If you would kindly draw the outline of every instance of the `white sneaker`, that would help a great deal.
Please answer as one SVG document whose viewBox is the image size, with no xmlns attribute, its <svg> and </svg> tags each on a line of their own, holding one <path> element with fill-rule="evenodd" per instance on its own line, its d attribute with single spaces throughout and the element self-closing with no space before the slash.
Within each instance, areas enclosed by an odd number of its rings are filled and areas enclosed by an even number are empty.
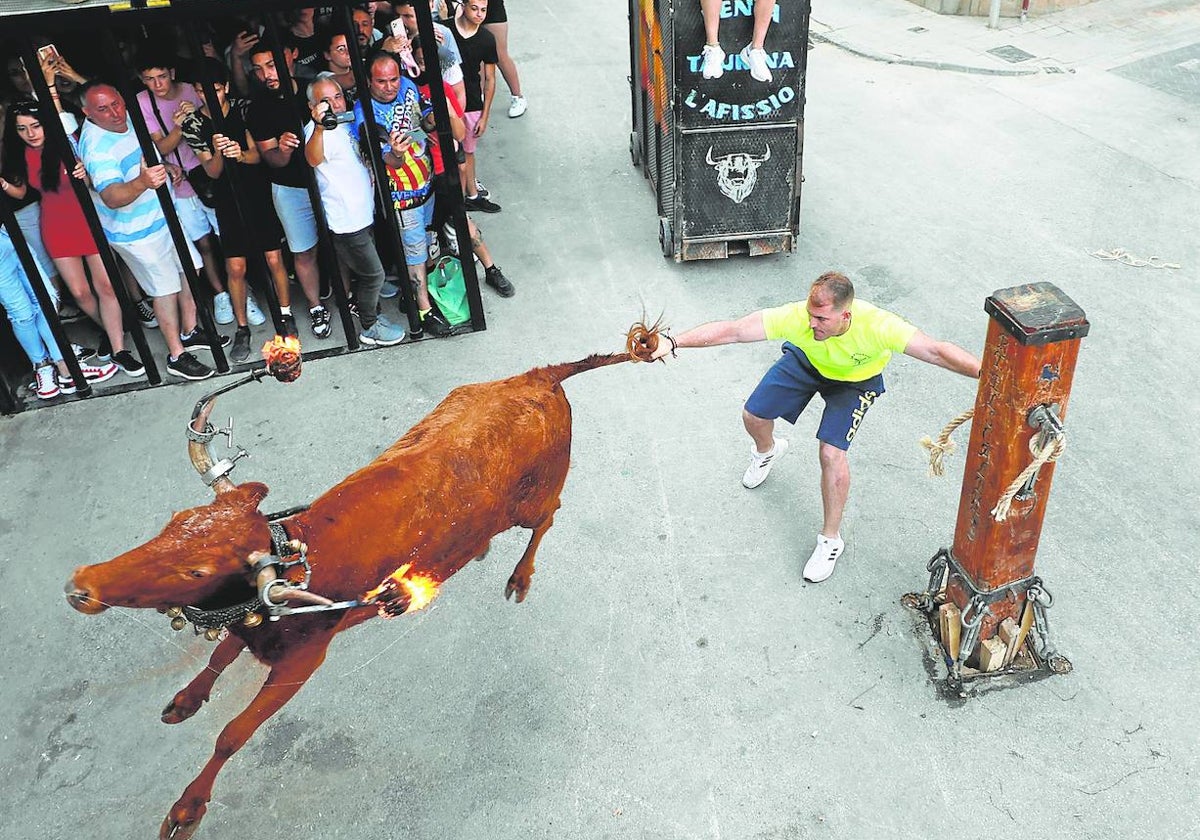
<svg viewBox="0 0 1200 840">
<path fill-rule="evenodd" d="M 508 118 L 517 118 L 523 115 L 527 109 L 527 102 L 523 96 L 513 95 L 508 109 Z"/>
<path fill-rule="evenodd" d="M 703 47 L 702 54 L 703 62 L 702 71 L 703 79 L 718 79 L 724 74 L 724 65 L 726 54 L 719 45 L 707 45 Z"/>
<path fill-rule="evenodd" d="M 818 535 L 816 547 L 804 567 L 803 576 L 806 581 L 813 582 L 821 582 L 830 577 L 834 571 L 837 561 L 844 549 L 844 541 L 839 537 L 829 538 L 822 535 Z"/>
<path fill-rule="evenodd" d="M 755 488 L 763 483 L 767 477 L 774 463 L 785 454 L 788 449 L 789 444 L 786 439 L 774 438 L 774 446 L 768 453 L 759 453 L 755 445 L 751 443 L 751 462 L 744 474 L 742 481 L 744 487 L 751 489 Z"/>
<path fill-rule="evenodd" d="M 257 304 L 253 296 L 249 294 L 247 296 L 247 320 L 249 325 L 256 326 L 261 325 L 266 322 L 266 317 Z"/>
<path fill-rule="evenodd" d="M 40 399 L 47 400 L 59 396 L 60 390 L 57 380 L 55 367 L 49 363 L 35 368 L 35 394 Z"/>
<path fill-rule="evenodd" d="M 228 292 L 223 292 L 216 295 L 213 302 L 214 306 L 214 319 L 216 323 L 224 325 L 234 322 L 234 315 L 232 307 L 231 297 Z"/>
<path fill-rule="evenodd" d="M 750 74 L 755 80 L 766 83 L 771 81 L 772 75 L 766 61 L 767 53 L 761 49 L 752 49 L 749 44 L 741 50 L 740 57 L 749 66 Z"/>
</svg>

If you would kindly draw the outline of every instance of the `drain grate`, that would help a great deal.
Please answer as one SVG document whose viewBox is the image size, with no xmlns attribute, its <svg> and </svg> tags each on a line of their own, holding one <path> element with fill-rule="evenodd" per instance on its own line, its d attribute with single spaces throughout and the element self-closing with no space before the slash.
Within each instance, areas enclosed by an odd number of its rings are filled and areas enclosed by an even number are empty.
<svg viewBox="0 0 1200 840">
<path fill-rule="evenodd" d="M 910 27 L 907 31 L 917 33 L 922 33 L 928 31 L 926 27 L 920 26 Z"/>
<path fill-rule="evenodd" d="M 1035 56 L 1019 48 L 1012 45 L 1006 45 L 987 50 L 988 53 L 998 57 L 1010 63 L 1018 63 L 1035 58 Z"/>
</svg>

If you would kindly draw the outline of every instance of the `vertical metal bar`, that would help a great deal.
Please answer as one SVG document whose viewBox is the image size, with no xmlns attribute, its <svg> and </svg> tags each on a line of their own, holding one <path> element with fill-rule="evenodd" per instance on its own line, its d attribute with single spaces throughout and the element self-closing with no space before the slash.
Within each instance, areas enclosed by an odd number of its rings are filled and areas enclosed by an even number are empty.
<svg viewBox="0 0 1200 840">
<path fill-rule="evenodd" d="M 231 368 L 217 338 L 218 334 L 214 320 L 207 304 L 212 294 L 201 282 L 196 269 L 191 260 L 187 239 L 176 212 L 169 187 L 165 183 L 155 191 L 182 268 L 185 279 L 191 290 L 197 313 L 197 318 L 203 332 L 208 339 L 216 369 L 223 374 Z M 127 115 L 137 138 L 147 165 L 152 166 L 163 161 L 150 135 L 136 97 L 138 91 L 126 80 L 121 86 L 120 92 L 125 100 Z M 120 52 L 111 28 L 103 30 L 110 71 L 116 68 L 120 61 Z"/>
<path fill-rule="evenodd" d="M 378 136 L 378 125 L 375 120 L 369 89 L 369 81 L 364 60 L 359 50 L 350 5 L 340 5 L 338 18 L 341 25 L 341 32 L 346 38 L 357 89 L 358 97 L 364 115 L 364 127 L 367 137 L 364 146 L 373 172 L 375 192 L 380 205 L 393 250 L 401 262 L 399 290 L 409 325 L 410 333 L 420 331 L 422 327 L 411 283 L 408 278 L 399 220 L 392 204 L 388 188 L 389 178 L 378 142 L 371 141 Z"/>
<path fill-rule="evenodd" d="M 461 183 L 449 119 L 449 110 L 443 90 L 440 63 L 437 54 L 437 42 L 429 3 L 415 2 L 414 8 L 426 66 L 425 75 L 429 81 L 430 97 L 433 107 L 440 152 L 446 177 L 461 188 L 450 192 L 451 212 L 459 245 L 459 256 L 466 284 L 473 329 L 482 331 L 486 326 L 478 278 L 472 253 L 468 253 L 471 241 L 461 187 Z M 452 19 L 449 26 L 455 26 Z"/>
<path fill-rule="evenodd" d="M 19 226 L 7 195 L 0 195 L 0 223 L 7 229 L 19 260 L 59 349 L 75 383 L 78 395 L 91 396 L 91 387 L 83 375 L 79 364 L 70 345 L 70 341 L 62 326 L 36 261 Z M 41 359 L 29 359 L 36 366 Z"/>
<path fill-rule="evenodd" d="M 307 175 L 307 188 L 318 231 L 318 258 L 319 270 L 327 272 L 337 304 L 346 339 L 347 347 L 353 350 L 359 347 L 357 326 L 349 312 L 348 303 L 338 268 L 314 170 L 305 163 Z M 288 68 L 278 25 L 273 15 L 267 14 L 265 18 L 266 29 L 280 83 L 280 88 L 284 95 L 293 97 L 300 92 Z M 292 153 L 303 155 L 305 118 L 300 115 L 297 122 L 297 134 L 302 144 Z"/>
<path fill-rule="evenodd" d="M 234 197 L 233 203 L 239 226 L 246 232 L 247 252 L 245 258 L 253 260 L 266 279 L 267 295 L 273 325 L 278 335 L 283 335 L 285 331 L 273 277 L 263 251 L 258 247 L 256 238 L 252 233 L 256 221 L 247 216 L 237 197 L 242 194 L 238 162 L 227 159 L 223 162 L 222 178 L 229 178 L 228 184 Z M 215 132 L 228 136 L 225 119 L 213 84 L 206 79 L 201 82 L 205 101 Z M 204 55 L 197 28 L 184 24 L 189 48 L 198 62 Z M 234 138 L 243 147 L 247 138 L 242 136 Z M 214 147 L 213 154 L 220 154 Z"/>
<path fill-rule="evenodd" d="M 103 231 L 90 189 L 71 174 L 78 161 L 74 148 L 63 126 L 44 77 L 35 72 L 28 77 L 39 99 L 39 117 L 47 142 L 57 144 L 67 175 L 67 180 L 74 192 L 114 292 L 121 306 L 124 329 L 132 335 L 151 385 L 161 385 L 162 378 L 142 328 L 141 322 L 131 298 L 124 284 L 122 274 Z M 22 57 L 27 67 L 36 65 L 37 59 L 31 41 L 27 39 L 23 44 Z"/>
</svg>

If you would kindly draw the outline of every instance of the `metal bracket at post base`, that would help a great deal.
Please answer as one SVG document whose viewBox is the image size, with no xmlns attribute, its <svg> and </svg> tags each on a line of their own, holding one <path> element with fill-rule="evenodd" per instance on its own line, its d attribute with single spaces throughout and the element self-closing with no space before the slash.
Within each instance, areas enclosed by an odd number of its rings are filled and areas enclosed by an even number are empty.
<svg viewBox="0 0 1200 840">
<path fill-rule="evenodd" d="M 945 697 L 958 700 L 976 692 L 968 689 L 968 685 L 985 679 L 996 687 L 1039 679 L 1052 675 L 1069 673 L 1073 668 L 1069 659 L 1059 653 L 1050 638 L 1047 610 L 1053 603 L 1053 597 L 1040 578 L 1033 576 L 990 590 L 979 590 L 949 549 L 942 548 L 928 561 L 929 579 L 925 592 L 902 595 L 901 604 L 924 614 L 931 632 L 931 660 L 941 660 L 948 672 L 941 684 Z M 979 671 L 966 665 L 978 642 L 983 619 L 991 605 L 1023 592 L 1033 611 L 1030 632 L 1010 664 L 998 670 L 987 672 Z M 968 594 L 967 604 L 962 613 L 960 645 L 957 658 L 950 659 L 940 637 L 938 607 L 947 602 L 945 589 L 951 577 L 957 580 Z"/>
</svg>

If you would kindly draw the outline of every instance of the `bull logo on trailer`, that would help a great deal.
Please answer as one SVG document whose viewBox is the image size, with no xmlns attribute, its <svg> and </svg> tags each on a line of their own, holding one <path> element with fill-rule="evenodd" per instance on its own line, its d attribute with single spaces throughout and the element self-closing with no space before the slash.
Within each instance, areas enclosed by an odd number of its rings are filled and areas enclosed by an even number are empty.
<svg viewBox="0 0 1200 840">
<path fill-rule="evenodd" d="M 714 159 L 712 146 L 710 145 L 705 161 L 717 171 L 717 184 L 722 193 L 736 204 L 740 204 L 752 193 L 757 183 L 758 168 L 770 158 L 771 153 L 769 144 L 761 157 L 743 153 L 733 153 Z"/>
</svg>

